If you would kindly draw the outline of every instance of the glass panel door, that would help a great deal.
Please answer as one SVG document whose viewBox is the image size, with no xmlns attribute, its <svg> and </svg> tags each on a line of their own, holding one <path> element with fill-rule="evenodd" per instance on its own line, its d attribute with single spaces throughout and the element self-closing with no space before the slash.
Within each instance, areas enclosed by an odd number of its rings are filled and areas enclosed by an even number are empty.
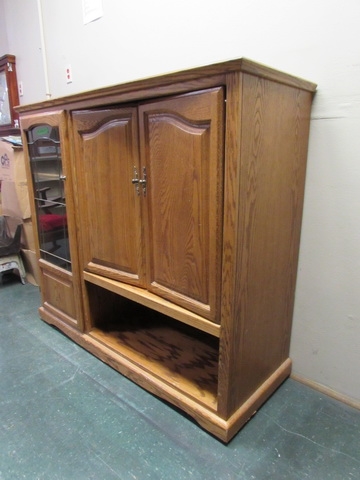
<svg viewBox="0 0 360 480">
<path fill-rule="evenodd" d="M 61 151 L 59 131 L 58 127 L 42 124 L 33 127 L 26 132 L 27 136 L 37 216 L 40 251 L 41 258 L 71 272 L 71 264 L 67 224 L 65 190 L 64 185 L 65 177 L 62 171 Z"/>
</svg>

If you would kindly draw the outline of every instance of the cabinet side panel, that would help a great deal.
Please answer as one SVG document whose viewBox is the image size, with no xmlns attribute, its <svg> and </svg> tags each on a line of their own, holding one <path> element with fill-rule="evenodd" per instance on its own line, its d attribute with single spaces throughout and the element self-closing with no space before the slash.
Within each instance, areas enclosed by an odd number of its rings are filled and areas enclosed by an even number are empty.
<svg viewBox="0 0 360 480">
<path fill-rule="evenodd" d="M 312 96 L 307 92 L 250 75 L 244 75 L 242 96 L 240 182 L 238 216 L 234 241 L 235 249 L 234 301 L 231 307 L 233 319 L 227 323 L 229 351 L 223 357 L 227 365 L 227 401 L 223 408 L 230 415 L 244 401 L 265 382 L 268 377 L 288 358 L 300 235 L 305 176 L 310 111 Z"/>
</svg>

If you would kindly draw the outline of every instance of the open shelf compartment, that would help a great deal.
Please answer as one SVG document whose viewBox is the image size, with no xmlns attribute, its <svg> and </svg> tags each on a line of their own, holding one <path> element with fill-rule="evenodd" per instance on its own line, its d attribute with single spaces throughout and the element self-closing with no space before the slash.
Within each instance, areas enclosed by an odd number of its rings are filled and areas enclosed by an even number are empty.
<svg viewBox="0 0 360 480">
<path fill-rule="evenodd" d="M 86 281 L 86 288 L 91 319 L 90 336 L 99 341 L 137 367 L 190 398 L 196 399 L 212 410 L 216 411 L 217 405 L 219 338 L 177 321 L 168 316 L 92 283 Z"/>
</svg>

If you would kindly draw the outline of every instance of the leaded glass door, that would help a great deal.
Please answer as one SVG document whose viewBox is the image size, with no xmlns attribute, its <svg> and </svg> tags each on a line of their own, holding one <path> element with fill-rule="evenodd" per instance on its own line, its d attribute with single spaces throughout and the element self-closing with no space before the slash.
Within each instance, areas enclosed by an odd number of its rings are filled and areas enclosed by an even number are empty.
<svg viewBox="0 0 360 480">
<path fill-rule="evenodd" d="M 66 176 L 63 174 L 59 130 L 58 126 L 51 126 L 47 124 L 41 124 L 31 128 L 26 132 L 27 136 L 32 177 L 39 238 L 40 258 L 65 269 L 71 271 L 71 263 L 67 222 L 65 187 Z"/>
</svg>

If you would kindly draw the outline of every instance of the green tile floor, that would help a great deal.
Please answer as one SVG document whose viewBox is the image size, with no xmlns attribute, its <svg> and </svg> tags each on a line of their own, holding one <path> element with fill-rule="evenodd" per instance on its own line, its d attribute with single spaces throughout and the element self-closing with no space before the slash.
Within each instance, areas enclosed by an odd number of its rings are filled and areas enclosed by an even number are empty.
<svg viewBox="0 0 360 480">
<path fill-rule="evenodd" d="M 297 479 L 323 480 L 327 479 L 350 480 L 360 479 L 360 411 L 353 409 L 290 379 L 286 381 L 252 419 L 227 446 L 215 439 L 178 411 L 140 388 L 95 358 L 38 318 L 39 290 L 30 284 L 22 285 L 17 277 L 4 275 L 0 288 L 0 480 L 28 479 L 33 480 L 119 480 L 170 480 Z"/>
</svg>

